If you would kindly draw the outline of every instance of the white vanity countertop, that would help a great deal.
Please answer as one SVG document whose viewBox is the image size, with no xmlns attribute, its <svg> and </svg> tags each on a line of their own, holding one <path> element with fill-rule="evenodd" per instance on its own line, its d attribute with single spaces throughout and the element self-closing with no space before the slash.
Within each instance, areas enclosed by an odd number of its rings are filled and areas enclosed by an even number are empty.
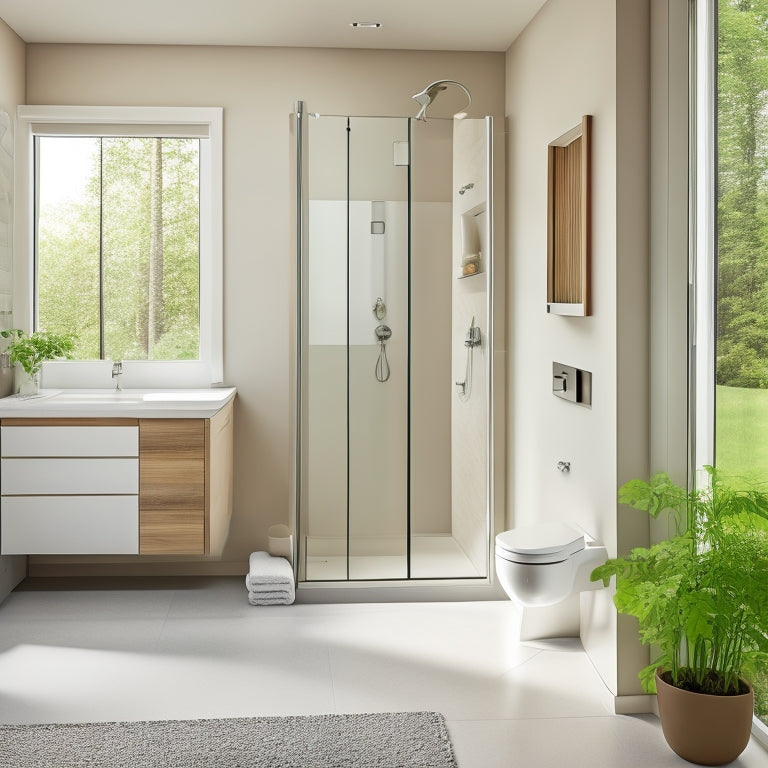
<svg viewBox="0 0 768 768">
<path fill-rule="evenodd" d="M 235 397 L 236 391 L 234 387 L 199 389 L 125 389 L 118 391 L 111 389 L 94 389 L 40 390 L 39 394 L 27 397 L 15 395 L 0 399 L 0 418 L 95 418 L 116 417 L 139 418 L 211 418 Z"/>
</svg>

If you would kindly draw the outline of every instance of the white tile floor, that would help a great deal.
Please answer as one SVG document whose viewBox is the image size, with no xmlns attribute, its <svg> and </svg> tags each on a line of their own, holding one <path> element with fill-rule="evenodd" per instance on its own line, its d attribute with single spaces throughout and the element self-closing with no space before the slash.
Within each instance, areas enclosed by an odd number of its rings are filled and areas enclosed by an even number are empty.
<svg viewBox="0 0 768 768">
<path fill-rule="evenodd" d="M 603 684 L 576 640 L 536 645 L 514 643 L 514 612 L 508 602 L 302 605 L 256 608 L 248 605 L 242 579 L 170 581 L 146 589 L 126 588 L 61 591 L 16 591 L 0 607 L 0 723 L 14 723 L 162 719 L 436 709 L 445 715 L 460 768 L 663 768 L 690 765 L 668 750 L 655 717 L 610 715 Z M 754 742 L 734 765 L 740 768 L 768 768 L 768 753 Z"/>
</svg>

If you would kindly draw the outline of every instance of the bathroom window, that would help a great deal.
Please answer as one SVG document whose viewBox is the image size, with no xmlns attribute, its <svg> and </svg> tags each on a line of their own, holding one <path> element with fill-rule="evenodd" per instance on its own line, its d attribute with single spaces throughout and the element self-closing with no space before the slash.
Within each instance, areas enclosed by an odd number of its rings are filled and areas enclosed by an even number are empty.
<svg viewBox="0 0 768 768">
<path fill-rule="evenodd" d="M 43 373 L 44 386 L 93 386 L 93 368 L 84 362 L 123 359 L 133 386 L 203 386 L 221 380 L 221 109 L 21 107 L 19 132 L 29 166 L 29 202 L 25 274 L 30 302 L 25 312 L 16 307 L 16 325 L 26 314 L 30 326 L 58 332 L 74 331 L 78 337 L 74 362 L 56 362 Z"/>
<path fill-rule="evenodd" d="M 695 211 L 693 234 L 695 273 L 695 403 L 693 461 L 696 467 L 714 463 L 725 480 L 768 482 L 768 4 L 740 0 L 700 0 L 696 4 L 696 56 Z M 768 676 L 755 679 L 755 715 L 768 724 Z"/>
</svg>

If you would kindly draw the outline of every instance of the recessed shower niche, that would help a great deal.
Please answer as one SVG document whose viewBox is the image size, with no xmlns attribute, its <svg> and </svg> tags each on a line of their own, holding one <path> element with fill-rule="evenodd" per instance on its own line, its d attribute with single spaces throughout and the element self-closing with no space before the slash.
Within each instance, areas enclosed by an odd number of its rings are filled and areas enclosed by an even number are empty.
<svg viewBox="0 0 768 768">
<path fill-rule="evenodd" d="M 489 578 L 492 507 L 492 298 L 493 258 L 491 177 L 488 170 L 491 159 L 492 119 L 415 119 L 404 117 L 361 117 L 310 113 L 300 101 L 294 121 L 297 144 L 297 381 L 296 488 L 297 574 L 299 583 Z M 474 259 L 471 279 L 461 280 L 468 255 Z"/>
</svg>

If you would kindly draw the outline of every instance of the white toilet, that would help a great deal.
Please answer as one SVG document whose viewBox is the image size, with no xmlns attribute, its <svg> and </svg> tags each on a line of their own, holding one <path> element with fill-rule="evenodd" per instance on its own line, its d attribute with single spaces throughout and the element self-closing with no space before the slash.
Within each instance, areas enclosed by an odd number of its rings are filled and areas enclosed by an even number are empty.
<svg viewBox="0 0 768 768">
<path fill-rule="evenodd" d="M 581 530 L 562 523 L 543 523 L 535 526 L 515 528 L 497 535 L 495 550 L 496 572 L 500 583 L 510 599 L 522 606 L 528 607 L 553 605 L 578 592 L 603 588 L 602 582 L 590 582 L 590 575 L 593 569 L 607 560 L 606 548 L 596 543 Z"/>
</svg>

